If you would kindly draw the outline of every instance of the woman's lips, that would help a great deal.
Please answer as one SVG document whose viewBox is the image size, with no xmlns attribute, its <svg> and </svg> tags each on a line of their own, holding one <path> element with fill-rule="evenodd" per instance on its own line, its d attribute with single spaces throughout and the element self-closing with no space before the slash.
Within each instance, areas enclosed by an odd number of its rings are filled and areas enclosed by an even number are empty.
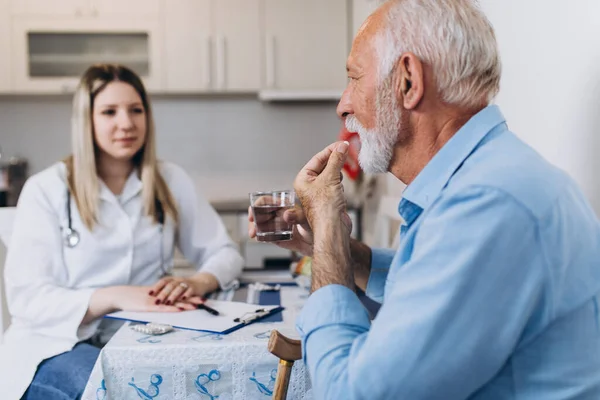
<svg viewBox="0 0 600 400">
<path fill-rule="evenodd" d="M 126 137 L 128 138 L 123 138 L 115 139 L 116 142 L 123 143 L 132 143 L 136 141 L 138 139 L 135 137 Z"/>
</svg>

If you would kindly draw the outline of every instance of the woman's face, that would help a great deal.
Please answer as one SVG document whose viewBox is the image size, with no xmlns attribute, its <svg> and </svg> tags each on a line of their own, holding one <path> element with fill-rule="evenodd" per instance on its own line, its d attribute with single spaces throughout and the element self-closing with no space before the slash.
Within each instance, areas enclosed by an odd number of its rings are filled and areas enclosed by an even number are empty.
<svg viewBox="0 0 600 400">
<path fill-rule="evenodd" d="M 102 155 L 118 160 L 131 160 L 144 144 L 147 132 L 146 111 L 136 90 L 130 84 L 114 80 L 98 93 L 94 100 L 92 116 L 95 142 Z"/>
</svg>

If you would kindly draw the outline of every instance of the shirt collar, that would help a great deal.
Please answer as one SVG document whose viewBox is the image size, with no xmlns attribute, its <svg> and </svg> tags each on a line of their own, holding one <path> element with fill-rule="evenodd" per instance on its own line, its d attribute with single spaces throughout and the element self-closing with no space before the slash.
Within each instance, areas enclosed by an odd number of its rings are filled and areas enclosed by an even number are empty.
<svg viewBox="0 0 600 400">
<path fill-rule="evenodd" d="M 138 175 L 138 170 L 134 169 L 130 174 L 125 184 L 122 192 L 120 196 L 120 203 L 124 205 L 127 201 L 136 196 L 141 192 L 143 185 Z M 104 200 L 111 201 L 117 201 L 117 198 L 101 179 L 99 179 L 100 185 L 100 198 Z"/>
<path fill-rule="evenodd" d="M 485 108 L 475 115 L 462 127 L 456 133 L 437 153 L 406 189 L 403 193 L 403 200 L 398 208 L 401 214 L 406 211 L 406 201 L 418 206 L 422 210 L 427 209 L 439 194 L 459 167 L 469 156 L 481 141 L 498 125 L 505 123 L 505 119 L 498 106 L 492 105 Z"/>
</svg>

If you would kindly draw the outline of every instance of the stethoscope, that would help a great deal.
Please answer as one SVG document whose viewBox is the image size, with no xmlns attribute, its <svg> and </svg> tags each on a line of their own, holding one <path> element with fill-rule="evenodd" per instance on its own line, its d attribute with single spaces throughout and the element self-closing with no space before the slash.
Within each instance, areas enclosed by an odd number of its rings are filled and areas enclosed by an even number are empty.
<svg viewBox="0 0 600 400">
<path fill-rule="evenodd" d="M 66 208 L 68 221 L 68 225 L 65 231 L 64 235 L 64 239 L 65 245 L 69 248 L 74 248 L 79 244 L 80 240 L 80 236 L 77 230 L 73 229 L 72 225 L 71 204 L 71 195 L 69 190 L 67 188 L 67 206 Z"/>
<path fill-rule="evenodd" d="M 67 188 L 67 205 L 66 203 L 67 219 L 68 223 L 64 233 L 64 243 L 67 248 L 74 248 L 80 243 L 80 235 L 78 231 L 74 229 L 72 225 L 71 204 L 71 195 L 69 190 Z M 164 248 L 163 244 L 164 236 L 164 229 L 165 217 L 163 208 L 161 203 L 157 200 L 156 203 L 157 217 L 160 228 L 161 241 L 160 250 L 160 258 L 161 262 L 160 264 L 163 276 L 169 275 L 168 268 L 165 268 Z"/>
</svg>

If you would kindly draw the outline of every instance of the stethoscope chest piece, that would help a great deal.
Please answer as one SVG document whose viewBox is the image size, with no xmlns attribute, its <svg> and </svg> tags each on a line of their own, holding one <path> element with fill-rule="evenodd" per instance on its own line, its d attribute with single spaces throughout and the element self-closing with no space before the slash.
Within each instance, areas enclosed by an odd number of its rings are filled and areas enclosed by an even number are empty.
<svg viewBox="0 0 600 400">
<path fill-rule="evenodd" d="M 76 230 L 69 228 L 67 228 L 65 233 L 66 233 L 64 238 L 65 242 L 65 245 L 70 248 L 72 248 L 76 247 L 80 240 L 80 236 L 78 232 Z"/>
<path fill-rule="evenodd" d="M 73 248 L 77 246 L 80 241 L 80 236 L 78 232 L 72 227 L 71 204 L 71 196 L 70 192 L 67 187 L 67 200 L 66 209 L 68 221 L 68 226 L 65 230 L 64 239 L 65 245 L 69 248 Z"/>
</svg>

